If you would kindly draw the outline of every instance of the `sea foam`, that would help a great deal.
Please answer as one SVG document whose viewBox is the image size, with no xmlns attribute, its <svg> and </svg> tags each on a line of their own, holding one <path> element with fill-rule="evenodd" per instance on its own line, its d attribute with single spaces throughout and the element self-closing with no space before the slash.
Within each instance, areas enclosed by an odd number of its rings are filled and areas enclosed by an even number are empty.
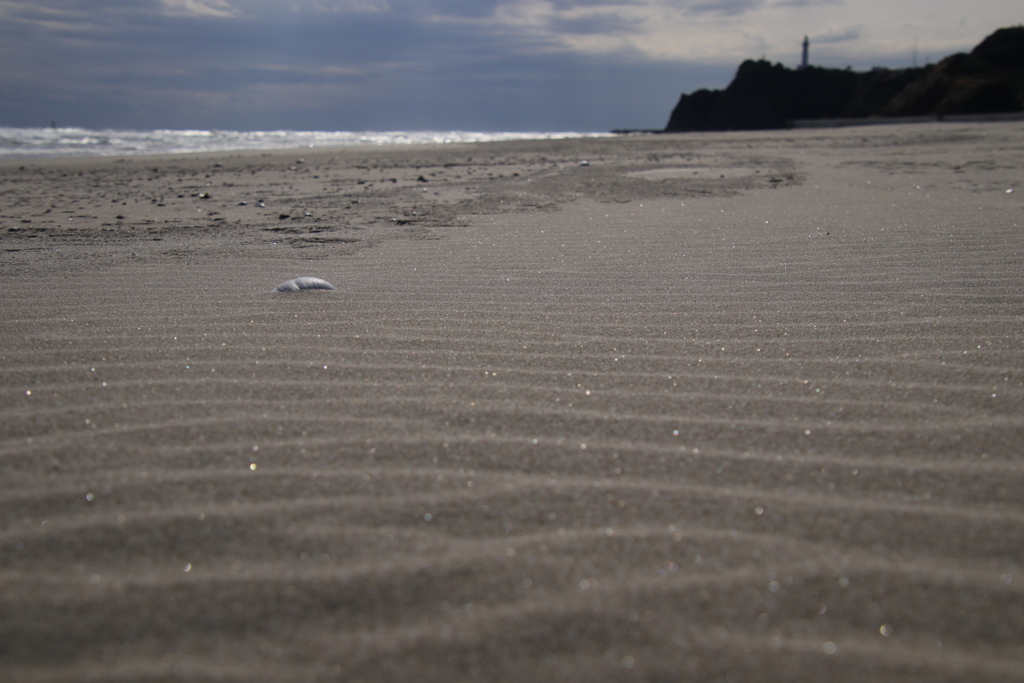
<svg viewBox="0 0 1024 683">
<path fill-rule="evenodd" d="M 388 132 L 268 131 L 170 130 L 133 131 L 129 130 L 93 130 L 81 128 L 24 128 L 0 127 L 0 158 L 31 158 L 85 156 L 111 156 L 222 151 L 328 147 L 335 146 L 378 146 L 457 143 L 512 140 L 602 137 L 606 133 L 543 132 L 392 131 Z"/>
</svg>

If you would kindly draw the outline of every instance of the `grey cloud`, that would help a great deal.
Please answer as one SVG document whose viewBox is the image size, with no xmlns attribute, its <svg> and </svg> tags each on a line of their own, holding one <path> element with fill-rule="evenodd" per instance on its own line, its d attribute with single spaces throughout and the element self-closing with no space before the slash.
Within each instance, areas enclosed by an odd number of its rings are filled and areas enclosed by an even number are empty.
<svg viewBox="0 0 1024 683">
<path fill-rule="evenodd" d="M 341 14 L 401 14 L 408 18 L 418 17 L 477 19 L 493 15 L 498 6 L 507 4 L 507 0 L 315 0 L 304 0 L 307 4 L 308 8 L 331 11 Z M 267 14 L 279 11 L 282 6 L 279 0 L 257 0 L 260 13 Z M 240 5 L 248 0 L 232 0 Z"/>
<path fill-rule="evenodd" d="M 764 5 L 764 0 L 684 0 L 672 4 L 691 14 L 713 14 L 729 16 L 734 16 L 743 14 Z"/>
<path fill-rule="evenodd" d="M 863 26 L 850 26 L 848 27 L 834 28 L 810 36 L 811 43 L 825 44 L 846 42 L 860 39 L 864 32 Z"/>
<path fill-rule="evenodd" d="M 642 0 L 553 0 L 552 7 L 558 11 L 566 11 L 581 8 L 620 6 L 635 6 L 647 4 Z"/>
<path fill-rule="evenodd" d="M 0 30 L 8 34 L 59 35 L 101 35 L 116 27 L 130 26 L 135 18 L 156 15 L 159 8 L 156 1 L 134 3 L 129 0 L 106 0 L 102 2 L 91 3 L 86 0 L 45 0 L 40 2 L 6 2 L 0 5 Z"/>
<path fill-rule="evenodd" d="M 592 14 L 587 16 L 570 18 L 556 17 L 549 21 L 548 28 L 558 34 L 591 35 L 599 34 L 610 35 L 639 32 L 644 22 L 638 19 L 632 19 L 612 14 Z"/>
<path fill-rule="evenodd" d="M 776 0 L 770 4 L 774 7 L 785 7 L 800 8 L 816 6 L 835 5 L 841 5 L 845 4 L 845 0 Z"/>
</svg>

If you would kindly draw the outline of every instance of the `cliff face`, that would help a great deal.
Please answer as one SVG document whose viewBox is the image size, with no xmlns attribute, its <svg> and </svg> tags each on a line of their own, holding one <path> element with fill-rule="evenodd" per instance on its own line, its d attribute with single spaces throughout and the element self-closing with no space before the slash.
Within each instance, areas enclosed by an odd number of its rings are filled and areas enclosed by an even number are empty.
<svg viewBox="0 0 1024 683">
<path fill-rule="evenodd" d="M 930 68 L 925 75 L 911 83 L 893 98 L 880 112 L 887 116 L 992 113 L 1020 111 L 1024 102 L 1024 26 L 1000 29 L 988 37 L 969 54 L 954 54 Z"/>
<path fill-rule="evenodd" d="M 734 130 L 784 128 L 794 119 L 852 118 L 881 115 L 893 116 L 1020 111 L 1024 106 L 1024 26 L 998 30 L 967 55 L 957 54 L 931 67 L 895 70 L 881 69 L 863 72 L 812 67 L 796 71 L 764 60 L 743 62 L 726 90 L 700 90 L 681 97 L 670 118 L 665 131 Z"/>
</svg>

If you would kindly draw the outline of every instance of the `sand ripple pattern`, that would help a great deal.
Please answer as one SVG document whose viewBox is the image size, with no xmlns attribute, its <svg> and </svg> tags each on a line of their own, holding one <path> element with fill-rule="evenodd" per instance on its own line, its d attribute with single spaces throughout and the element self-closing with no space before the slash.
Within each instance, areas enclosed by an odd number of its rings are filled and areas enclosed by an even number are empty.
<svg viewBox="0 0 1024 683">
<path fill-rule="evenodd" d="M 433 241 L 402 240 L 309 269 L 338 287 L 328 296 L 281 297 L 266 293 L 281 277 L 230 258 L 185 265 L 155 258 L 117 269 L 92 264 L 5 281 L 0 378 L 0 673 L 15 681 L 627 681 L 1008 681 L 1024 679 L 1024 348 L 1021 336 L 1024 238 L 1019 210 L 996 196 L 981 214 L 953 197 L 937 208 L 836 172 L 812 169 L 834 194 L 807 200 L 809 184 L 734 197 L 603 204 L 582 199 L 555 212 L 484 216 Z M 871 204 L 881 193 L 896 208 L 882 213 Z"/>
</svg>

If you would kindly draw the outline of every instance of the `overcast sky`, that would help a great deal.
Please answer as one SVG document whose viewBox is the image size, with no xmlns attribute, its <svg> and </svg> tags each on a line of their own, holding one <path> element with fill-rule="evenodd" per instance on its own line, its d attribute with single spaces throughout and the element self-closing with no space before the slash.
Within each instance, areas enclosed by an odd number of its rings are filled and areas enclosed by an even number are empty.
<svg viewBox="0 0 1024 683">
<path fill-rule="evenodd" d="M 971 48 L 997 28 L 1024 23 L 1022 0 L 0 0 L 0 126 L 74 125 L 95 128 L 269 130 L 357 130 L 603 131 L 620 127 L 661 128 L 682 91 L 726 87 L 741 60 L 762 57 L 795 67 L 804 35 L 811 37 L 811 63 L 834 67 L 909 66 L 916 52 L 919 64 Z"/>
</svg>

